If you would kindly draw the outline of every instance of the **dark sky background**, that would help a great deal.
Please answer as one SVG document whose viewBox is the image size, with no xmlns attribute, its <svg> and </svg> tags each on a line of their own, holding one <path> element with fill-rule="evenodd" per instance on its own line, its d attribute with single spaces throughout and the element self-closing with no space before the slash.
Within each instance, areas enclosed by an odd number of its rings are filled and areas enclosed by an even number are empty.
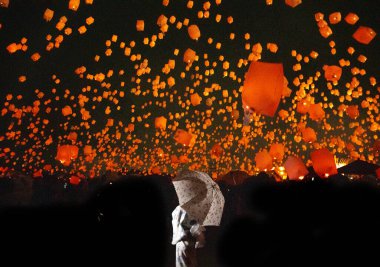
<svg viewBox="0 0 380 267">
<path fill-rule="evenodd" d="M 378 163 L 378 157 L 372 149 L 378 131 L 370 131 L 367 111 L 360 108 L 360 117 L 354 121 L 345 116 L 341 118 L 332 112 L 339 104 L 338 97 L 332 96 L 327 89 L 322 69 L 323 65 L 339 65 L 338 60 L 343 58 L 351 60 L 351 66 L 343 70 L 342 78 L 336 87 L 342 95 L 346 95 L 345 83 L 351 80 L 350 68 L 356 66 L 367 70 L 367 76 L 358 76 L 364 91 L 370 90 L 369 97 L 379 97 L 378 86 L 372 87 L 368 82 L 370 75 L 378 78 L 380 57 L 378 36 L 368 45 L 359 44 L 351 36 L 360 25 L 370 27 L 379 33 L 380 17 L 380 6 L 377 0 L 306 0 L 295 8 L 288 7 L 283 0 L 274 0 L 273 6 L 267 6 L 264 0 L 223 0 L 219 7 L 211 0 L 210 19 L 198 19 L 197 14 L 205 1 L 194 1 L 193 9 L 187 9 L 185 0 L 172 0 L 166 8 L 159 0 L 94 0 L 94 5 L 86 5 L 83 0 L 77 12 L 68 9 L 68 0 L 10 0 L 9 8 L 0 8 L 0 69 L 0 97 L 2 106 L 8 94 L 13 94 L 12 103 L 19 108 L 32 105 L 37 98 L 35 88 L 45 93 L 38 115 L 25 114 L 20 125 L 10 112 L 1 117 L 0 136 L 5 136 L 0 143 L 0 166 L 13 166 L 28 172 L 37 170 L 49 162 L 55 169 L 78 170 L 81 165 L 101 171 L 112 161 L 119 167 L 149 169 L 155 166 L 170 172 L 176 166 L 169 164 L 171 155 L 187 155 L 191 162 L 186 164 L 198 163 L 205 169 L 213 168 L 220 172 L 233 168 L 239 168 L 244 161 L 254 164 L 255 153 L 277 142 L 284 143 L 288 153 L 302 156 L 306 163 L 315 145 L 293 142 L 296 131 L 292 122 L 285 122 L 278 118 L 260 117 L 261 127 L 251 126 L 253 134 L 248 134 L 250 145 L 243 148 L 237 140 L 228 143 L 228 133 L 239 139 L 244 135 L 239 127 L 235 127 L 229 114 L 218 114 L 218 110 L 232 104 L 217 102 L 224 99 L 220 90 L 209 94 L 215 97 L 212 107 L 212 126 L 202 130 L 205 116 L 196 113 L 211 109 L 204 96 L 201 106 L 189 108 L 184 117 L 178 120 L 178 128 L 186 129 L 186 120 L 201 124 L 191 130 L 198 134 L 196 145 L 191 149 L 179 147 L 173 139 L 174 133 L 171 129 L 158 135 L 154 127 L 154 118 L 185 111 L 178 102 L 179 95 L 185 102 L 189 97 L 186 87 L 192 88 L 201 95 L 204 89 L 215 82 L 228 92 L 240 111 L 240 116 L 236 123 L 243 123 L 240 93 L 236 98 L 232 92 L 243 84 L 228 78 L 223 78 L 222 62 L 217 59 L 221 55 L 230 62 L 230 70 L 243 80 L 249 65 L 238 68 L 237 63 L 240 58 L 246 59 L 251 51 L 243 49 L 245 44 L 261 43 L 263 47 L 262 62 L 282 62 L 292 95 L 281 102 L 277 110 L 284 109 L 291 113 L 294 98 L 298 88 L 291 83 L 296 75 L 303 74 L 307 78 L 320 70 L 322 77 L 314 83 L 320 92 L 312 94 L 316 102 L 334 103 L 334 109 L 326 109 L 326 122 L 332 125 L 333 131 L 325 131 L 323 122 L 315 122 L 296 113 L 291 117 L 298 121 L 304 121 L 318 133 L 318 146 L 329 147 L 332 152 L 337 147 L 329 146 L 331 138 L 341 137 L 345 143 L 352 143 L 351 136 L 355 129 L 348 126 L 353 122 L 363 122 L 362 145 L 352 144 L 363 159 Z M 87 143 L 99 152 L 92 163 L 84 163 L 79 159 L 68 167 L 63 167 L 55 159 L 58 144 L 71 144 L 66 135 L 74 130 L 79 135 L 77 144 L 80 149 Z M 143 38 L 161 32 L 155 22 L 161 14 L 176 16 L 177 22 L 189 17 L 191 24 L 197 24 L 201 30 L 201 39 L 195 42 L 189 38 L 185 26 L 179 31 L 171 23 L 164 40 L 158 40 L 154 49 L 143 44 Z M 130 80 L 137 75 L 133 65 L 142 61 L 131 62 L 119 47 L 120 42 L 128 43 L 133 40 L 137 43 L 131 52 L 149 60 L 150 74 L 141 77 L 141 91 L 151 90 L 146 96 L 135 96 L 130 91 L 137 85 Z M 81 126 L 80 107 L 72 107 L 77 117 L 63 117 L 61 111 L 64 106 L 75 104 L 82 88 L 92 86 L 91 92 L 83 93 L 91 99 L 85 106 L 95 122 L 88 130 Z M 334 33 L 327 40 L 320 35 L 314 17 L 315 12 L 323 12 L 327 21 L 329 14 L 336 11 L 342 12 L 342 20 L 339 24 L 330 25 Z M 112 85 L 110 90 L 103 89 L 98 82 L 81 79 L 74 73 L 75 68 L 85 65 L 88 73 L 94 74 L 114 69 L 114 76 L 105 80 Z M 151 84 L 145 81 L 158 75 L 165 81 L 170 76 L 176 77 L 175 87 L 162 89 L 169 94 L 161 100 L 152 96 Z M 214 75 L 207 82 L 203 80 L 195 88 L 190 74 L 204 74 L 205 69 L 203 56 L 206 52 L 211 62 L 218 62 Z M 319 53 L 319 57 L 308 64 L 303 64 L 301 72 L 293 72 L 292 67 L 297 61 L 290 55 L 293 49 L 306 57 L 313 49 Z M 92 102 L 92 97 L 114 90 L 125 91 L 125 98 L 119 98 L 120 111 L 111 101 Z M 180 78 L 180 73 L 185 70 L 186 65 L 182 60 L 183 52 L 190 47 L 199 54 L 199 61 L 194 63 L 184 80 Z M 47 33 L 54 37 L 60 34 L 64 35 L 64 40 L 59 49 L 54 49 L 50 52 L 45 51 Z M 13 42 L 18 42 L 26 36 L 29 48 L 26 52 L 8 53 L 6 47 Z M 62 15 L 68 18 L 67 26 L 73 29 L 72 35 L 66 36 L 54 27 Z M 135 132 L 125 134 L 124 129 L 134 117 L 148 113 L 152 115 L 140 123 L 135 123 Z M 225 145 L 223 158 L 217 160 L 209 158 L 211 147 L 217 143 Z M 90 16 L 94 17 L 95 22 L 84 35 L 79 35 L 77 29 Z M 112 45 L 112 56 L 105 57 L 105 43 L 114 34 L 118 36 L 118 41 Z M 160 71 L 168 59 L 176 59 L 176 68 L 166 75 Z M 348 25 L 343 19 L 351 11 L 361 17 L 356 25 Z M 6 134 L 11 123 L 15 123 L 11 131 L 20 131 L 18 140 L 9 140 Z M 53 21 L 45 22 L 42 17 L 46 8 L 55 10 Z M 280 47 L 276 55 L 265 49 L 268 42 L 276 43 Z M 145 20 L 145 32 L 137 32 L 135 26 L 137 18 Z M 136 139 L 143 140 L 135 152 L 125 159 Z M 350 152 L 346 149 L 334 153 L 341 158 L 350 158 Z M 331 55 L 329 44 L 331 40 L 336 42 L 337 55 Z M 30 122 L 37 123 L 39 131 L 31 137 Z M 29 57 L 35 52 L 41 53 L 41 59 L 34 63 Z M 346 105 L 360 105 L 365 96 L 350 102 L 344 101 Z M 369 58 L 364 65 L 356 60 L 360 53 Z M 98 142 L 101 138 L 96 135 L 105 129 L 107 133 L 106 141 Z M 109 118 L 114 118 L 116 126 L 107 128 L 105 124 Z M 168 101 L 166 109 L 156 105 L 155 100 Z M 275 141 L 265 137 L 267 133 L 275 129 Z M 139 157 L 143 160 L 140 165 L 135 165 L 129 159 Z M 74 100 L 63 97 L 65 89 L 69 89 Z M 356 51 L 352 57 L 345 50 L 352 45 Z M 60 95 L 60 101 L 54 100 L 45 106 L 43 102 Z M 51 77 L 54 73 L 62 81 L 56 85 Z M 25 83 L 17 82 L 20 75 L 28 76 Z M 52 145 L 43 145 L 50 135 L 53 140 Z M 234 17 L 234 24 L 225 23 L 228 16 Z M 223 15 L 220 23 L 215 22 L 215 14 Z M 1 154 L 4 148 L 10 148 L 15 154 L 5 153 Z M 111 107 L 111 115 L 105 115 L 104 111 L 107 106 Z M 44 113 L 47 105 L 54 110 L 49 114 Z M 236 34 L 236 40 L 228 40 L 231 32 Z M 222 46 L 220 50 L 215 49 L 216 42 L 221 42 Z M 48 119 L 50 123 L 42 127 L 42 119 Z M 162 152 L 166 155 L 160 159 L 153 158 Z M 212 45 L 207 44 L 208 37 L 215 39 Z M 95 54 L 102 56 L 99 62 L 94 61 Z M 372 114 L 378 123 L 378 113 L 372 110 Z M 180 51 L 178 57 L 172 54 L 177 47 Z M 115 138 L 116 132 L 121 132 L 120 141 Z M 248 40 L 243 39 L 246 32 L 252 37 Z M 23 95 L 23 100 L 15 100 L 16 95 Z M 136 105 L 135 114 L 131 112 L 131 105 Z M 56 88 L 57 92 L 53 97 L 51 88 Z M 117 75 L 122 68 L 126 75 Z M 173 103 L 169 103 L 171 93 L 174 97 Z M 324 102 L 321 92 L 329 99 Z M 140 106 L 150 101 L 154 101 L 145 107 Z M 121 81 L 125 81 L 125 88 L 120 86 Z M 174 123 L 168 119 L 168 125 Z M 229 120 L 223 121 L 225 115 Z"/>
</svg>

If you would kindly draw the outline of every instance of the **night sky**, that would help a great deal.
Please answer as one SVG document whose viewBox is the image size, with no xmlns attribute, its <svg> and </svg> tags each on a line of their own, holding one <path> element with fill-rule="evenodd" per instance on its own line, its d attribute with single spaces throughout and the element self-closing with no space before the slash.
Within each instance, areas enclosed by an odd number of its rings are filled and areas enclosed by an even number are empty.
<svg viewBox="0 0 380 267">
<path fill-rule="evenodd" d="M 338 159 L 350 161 L 358 158 L 379 164 L 379 152 L 374 148 L 379 132 L 379 85 L 370 81 L 371 76 L 379 81 L 379 37 L 377 36 L 367 45 L 359 43 L 351 36 L 361 26 L 368 26 L 378 33 L 380 22 L 380 5 L 374 0 L 305 0 L 295 8 L 288 7 L 283 0 L 273 0 L 273 5 L 267 6 L 264 0 L 223 0 L 219 6 L 212 0 L 209 11 L 204 5 L 205 1 L 194 1 L 193 8 L 188 8 L 186 0 L 172 0 L 165 7 L 160 0 L 94 0 L 91 6 L 82 1 L 76 13 L 68 8 L 69 0 L 10 0 L 9 8 L 0 8 L 0 69 L 0 101 L 2 112 L 0 128 L 0 167 L 33 173 L 44 168 L 49 170 L 100 174 L 107 169 L 116 170 L 138 169 L 147 173 L 156 172 L 172 173 L 179 168 L 198 169 L 221 174 L 231 169 L 240 169 L 255 172 L 255 154 L 264 149 L 270 150 L 271 144 L 280 143 L 286 148 L 283 160 L 274 160 L 274 166 L 281 166 L 289 154 L 300 157 L 310 165 L 310 153 L 316 149 L 327 148 Z M 240 91 L 250 62 L 248 58 L 253 45 L 259 43 L 263 46 L 260 62 L 283 63 L 285 76 L 292 91 L 290 96 L 282 98 L 274 118 L 254 113 L 248 132 L 243 126 L 243 111 Z M 317 121 L 297 112 L 296 105 L 303 98 L 324 105 L 325 117 Z M 323 65 L 338 65 L 341 59 L 350 60 L 350 66 L 342 67 L 343 73 L 338 83 L 330 88 L 324 76 Z M 66 166 L 56 159 L 59 145 L 71 145 L 79 148 L 79 154 Z M 183 129 L 197 135 L 195 144 L 189 147 L 177 143 L 173 138 L 177 129 Z M 321 36 L 314 15 L 320 11 L 334 33 L 328 39 Z M 197 41 L 189 38 L 187 26 L 176 27 L 187 18 L 201 30 L 201 37 Z M 302 124 L 316 131 L 317 139 L 309 144 L 302 139 Z M 27 38 L 28 50 L 9 53 L 6 48 L 12 43 L 20 43 L 23 37 Z M 199 59 L 188 66 L 183 60 L 183 54 L 188 47 L 195 51 Z M 301 75 L 304 83 L 311 77 L 313 85 L 305 89 L 305 95 L 301 94 L 300 86 L 293 84 L 294 79 Z M 58 48 L 46 52 L 48 34 L 53 42 L 61 34 L 63 39 Z M 156 22 L 162 13 L 168 18 L 168 31 L 163 34 Z M 343 18 L 351 11 L 359 16 L 359 21 L 354 25 L 347 24 Z M 155 129 L 155 119 L 161 115 L 167 119 L 166 130 Z M 345 107 L 358 105 L 359 117 L 351 118 L 346 114 Z M 340 11 L 343 19 L 337 24 L 329 24 L 329 14 Z M 202 98 L 201 105 L 192 106 L 189 96 L 197 92 Z M 47 8 L 55 11 L 51 22 L 44 21 L 43 14 Z M 62 32 L 55 28 L 61 16 L 66 16 L 67 21 Z M 163 69 L 169 60 L 175 60 L 175 68 L 164 74 Z M 145 30 L 140 32 L 136 30 L 136 20 L 145 20 Z M 71 106 L 73 114 L 64 117 L 61 110 L 66 106 Z M 273 53 L 267 49 L 267 43 L 277 43 L 278 51 Z M 106 75 L 104 81 L 95 81 L 90 77 L 100 73 Z M 74 72 L 82 65 L 86 68 L 82 78 Z M 131 55 L 125 56 L 122 43 L 131 48 Z M 351 69 L 355 67 L 367 73 L 353 75 Z M 93 151 L 86 157 L 83 150 L 87 144 Z M 42 57 L 35 62 L 30 58 L 37 51 Z M 157 90 L 152 83 L 158 76 L 161 86 Z M 86 25 L 87 33 L 79 34 L 78 27 Z M 197 18 L 200 11 L 209 14 L 209 18 Z M 308 55 L 314 50 L 320 55 L 315 60 Z M 358 55 L 364 55 L 367 59 L 366 63 L 358 62 Z M 361 83 L 348 89 L 354 77 Z M 331 54 L 331 41 L 335 42 L 336 55 Z M 237 119 L 231 116 L 232 109 L 240 111 Z M 299 62 L 302 69 L 294 72 L 293 65 Z M 88 17 L 94 17 L 94 24 L 85 24 Z M 170 77 L 176 80 L 171 88 L 167 82 Z M 351 46 L 356 50 L 351 56 L 346 50 Z M 278 116 L 281 110 L 287 111 L 289 116 Z M 83 111 L 89 112 L 91 118 L 83 118 Z M 292 54 L 292 49 L 301 58 L 300 62 Z M 19 76 L 26 76 L 26 82 L 19 82 Z M 225 61 L 229 63 L 229 69 L 222 69 Z M 73 29 L 70 35 L 64 34 L 67 28 Z M 218 24 L 215 19 L 218 13 L 222 17 Z M 134 131 L 128 130 L 128 125 L 134 124 Z M 112 55 L 106 56 L 107 49 L 112 49 Z M 77 134 L 77 138 L 67 137 L 71 133 Z M 94 61 L 96 54 L 100 56 L 99 62 Z M 226 21 L 231 15 L 233 23 Z M 322 74 L 315 80 L 317 71 Z M 144 44 L 144 38 L 148 38 L 148 44 Z M 232 41 L 230 33 L 236 34 Z M 303 60 L 309 56 L 308 64 Z"/>
</svg>

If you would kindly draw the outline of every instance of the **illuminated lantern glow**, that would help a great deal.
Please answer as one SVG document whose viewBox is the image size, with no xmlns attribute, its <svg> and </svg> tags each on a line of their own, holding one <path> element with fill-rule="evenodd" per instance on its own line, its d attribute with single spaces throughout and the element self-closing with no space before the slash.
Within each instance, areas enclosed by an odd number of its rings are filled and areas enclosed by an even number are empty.
<svg viewBox="0 0 380 267">
<path fill-rule="evenodd" d="M 191 25 L 188 27 L 188 31 L 189 37 L 193 40 L 197 40 L 201 37 L 201 33 L 199 27 L 196 25 Z"/>
<path fill-rule="evenodd" d="M 155 128 L 158 129 L 164 130 L 166 129 L 167 119 L 164 117 L 163 116 L 155 118 Z"/>
<path fill-rule="evenodd" d="M 350 13 L 345 17 L 345 21 L 349 24 L 353 25 L 356 24 L 359 19 L 358 15 L 354 13 Z"/>
<path fill-rule="evenodd" d="M 325 117 L 325 113 L 323 109 L 322 105 L 318 104 L 311 104 L 308 112 L 309 114 L 309 118 L 315 121 L 319 121 L 323 119 Z"/>
<path fill-rule="evenodd" d="M 78 185 L 81 181 L 81 180 L 78 176 L 74 175 L 70 177 L 69 180 L 70 184 L 74 185 Z"/>
<path fill-rule="evenodd" d="M 327 177 L 338 173 L 337 170 L 334 158 L 334 156 L 328 149 L 324 148 L 313 151 L 311 154 L 311 159 L 313 166 L 314 170 L 319 177 L 323 178 L 327 178 Z"/>
<path fill-rule="evenodd" d="M 268 116 L 273 117 L 276 111 L 280 101 L 284 84 L 284 80 L 283 65 L 280 63 L 265 63 L 252 61 L 248 71 L 246 75 L 242 91 L 242 101 L 244 106 L 247 106 L 257 112 Z"/>
<path fill-rule="evenodd" d="M 16 43 L 12 43 L 8 45 L 7 48 L 8 52 L 11 54 L 12 54 L 18 51 L 19 49 L 17 44 Z"/>
<path fill-rule="evenodd" d="M 302 160 L 297 157 L 293 156 L 289 156 L 285 162 L 284 164 L 285 170 L 290 180 L 297 180 L 301 179 L 308 174 L 308 171 L 305 165 Z"/>
<path fill-rule="evenodd" d="M 79 7 L 80 3 L 80 0 L 70 0 L 69 2 L 69 6 L 68 6 L 70 10 L 77 11 Z"/>
<path fill-rule="evenodd" d="M 294 8 L 302 3 L 302 0 L 285 0 L 285 4 L 293 8 Z"/>
<path fill-rule="evenodd" d="M 194 93 L 196 94 L 192 94 L 190 97 L 190 100 L 192 105 L 195 106 L 199 105 L 201 103 L 202 99 L 199 95 L 200 94 Z"/>
<path fill-rule="evenodd" d="M 368 45 L 375 37 L 376 36 L 376 32 L 371 28 L 363 26 L 360 26 L 353 35 L 353 38 L 360 43 Z"/>
<path fill-rule="evenodd" d="M 270 156 L 275 160 L 282 161 L 283 158 L 285 153 L 285 148 L 283 144 L 277 143 L 275 143 L 271 145 L 269 152 Z"/>
<path fill-rule="evenodd" d="M 224 151 L 221 145 L 217 143 L 218 144 L 214 144 L 213 147 L 212 147 L 210 152 L 211 158 L 215 159 L 219 159 L 223 154 Z"/>
<path fill-rule="evenodd" d="M 240 115 L 239 110 L 235 109 L 234 108 L 231 112 L 231 117 L 233 120 L 237 120 L 239 117 L 239 113 Z"/>
<path fill-rule="evenodd" d="M 316 133 L 315 133 L 314 129 L 313 129 L 309 127 L 308 127 L 302 130 L 302 138 L 304 141 L 304 142 L 308 143 L 312 143 L 316 141 L 317 139 Z"/>
<path fill-rule="evenodd" d="M 69 166 L 70 165 L 72 160 L 76 159 L 78 156 L 79 149 L 77 146 L 73 145 L 61 145 L 63 146 L 58 146 L 56 158 L 58 160 L 65 166 Z"/>
<path fill-rule="evenodd" d="M 196 52 L 193 50 L 189 48 L 185 51 L 183 58 L 183 61 L 188 64 L 190 64 L 195 61 L 196 56 Z"/>
<path fill-rule="evenodd" d="M 334 65 L 328 66 L 329 65 L 325 65 L 324 67 L 323 65 L 323 69 L 325 73 L 324 76 L 327 81 L 336 82 L 337 82 L 340 80 L 342 73 L 342 68 L 338 66 Z"/>
<path fill-rule="evenodd" d="M 308 113 L 308 112 L 310 108 L 310 101 L 307 100 L 307 99 L 304 99 L 300 100 L 297 104 L 297 112 L 301 114 L 305 114 Z"/>
<path fill-rule="evenodd" d="M 320 26 L 319 31 L 322 37 L 323 36 L 324 38 L 328 38 L 333 33 L 331 28 L 328 26 L 323 26 L 325 27 L 321 27 Z"/>
<path fill-rule="evenodd" d="M 255 157 L 256 167 L 257 168 L 261 171 L 264 171 L 271 170 L 273 166 L 273 160 L 271 156 L 266 149 L 262 151 L 258 152 Z"/>
<path fill-rule="evenodd" d="M 9 0 L 0 0 L 0 7 L 7 8 L 9 7 Z"/>
<path fill-rule="evenodd" d="M 64 106 L 66 107 L 62 108 L 62 112 L 63 116 L 67 116 L 72 114 L 72 110 L 70 106 Z"/>
<path fill-rule="evenodd" d="M 181 129 L 177 129 L 177 130 L 175 133 L 174 138 L 176 142 L 183 145 L 183 146 L 190 147 L 194 145 L 196 140 L 196 135 L 189 133 L 186 131 Z"/>
<path fill-rule="evenodd" d="M 346 114 L 352 119 L 356 119 L 359 115 L 359 110 L 357 105 L 350 105 L 352 106 L 348 106 L 346 110 Z"/>
<path fill-rule="evenodd" d="M 329 15 L 329 22 L 332 24 L 336 24 L 340 22 L 341 20 L 341 13 L 339 12 L 335 12 Z"/>
<path fill-rule="evenodd" d="M 49 9 L 48 7 L 45 11 L 43 16 L 44 20 L 48 22 L 52 20 L 50 19 L 52 19 L 54 15 L 54 11 Z"/>
<path fill-rule="evenodd" d="M 144 31 L 144 29 L 145 25 L 144 20 L 137 20 L 136 23 L 136 30 L 139 31 Z"/>
</svg>

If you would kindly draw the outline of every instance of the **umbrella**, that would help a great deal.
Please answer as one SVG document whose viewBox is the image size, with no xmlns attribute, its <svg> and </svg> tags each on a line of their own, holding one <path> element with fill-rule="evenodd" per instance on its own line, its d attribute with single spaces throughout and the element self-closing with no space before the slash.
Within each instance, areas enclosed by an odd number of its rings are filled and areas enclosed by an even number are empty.
<svg viewBox="0 0 380 267">
<path fill-rule="evenodd" d="M 245 179 L 249 177 L 249 176 L 246 172 L 238 170 L 236 171 L 231 171 L 226 174 L 217 180 L 222 181 L 229 185 L 237 185 L 242 184 L 245 180 Z"/>
<path fill-rule="evenodd" d="M 179 173 L 173 182 L 179 201 L 180 206 L 188 213 L 190 217 L 197 220 L 201 225 L 208 226 L 216 226 L 220 225 L 224 204 L 224 198 L 219 187 L 211 178 L 208 174 L 198 171 L 190 171 L 186 170 Z"/>
<path fill-rule="evenodd" d="M 367 175 L 371 174 L 375 175 L 376 173 L 376 169 L 380 167 L 380 166 L 365 161 L 359 160 L 355 160 L 347 165 L 342 167 L 338 169 L 339 173 L 354 174 L 363 175 Z"/>
</svg>

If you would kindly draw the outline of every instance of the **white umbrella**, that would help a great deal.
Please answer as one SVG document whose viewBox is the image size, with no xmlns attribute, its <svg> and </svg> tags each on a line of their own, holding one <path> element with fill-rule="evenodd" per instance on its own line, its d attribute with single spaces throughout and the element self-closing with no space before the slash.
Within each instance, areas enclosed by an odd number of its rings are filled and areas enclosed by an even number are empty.
<svg viewBox="0 0 380 267">
<path fill-rule="evenodd" d="M 197 220 L 199 224 L 206 226 L 216 226 L 220 225 L 224 204 L 224 198 L 219 187 L 211 178 L 208 174 L 198 171 L 181 171 L 173 181 L 174 186 L 178 197 L 180 206 L 188 213 L 190 217 Z"/>
</svg>

